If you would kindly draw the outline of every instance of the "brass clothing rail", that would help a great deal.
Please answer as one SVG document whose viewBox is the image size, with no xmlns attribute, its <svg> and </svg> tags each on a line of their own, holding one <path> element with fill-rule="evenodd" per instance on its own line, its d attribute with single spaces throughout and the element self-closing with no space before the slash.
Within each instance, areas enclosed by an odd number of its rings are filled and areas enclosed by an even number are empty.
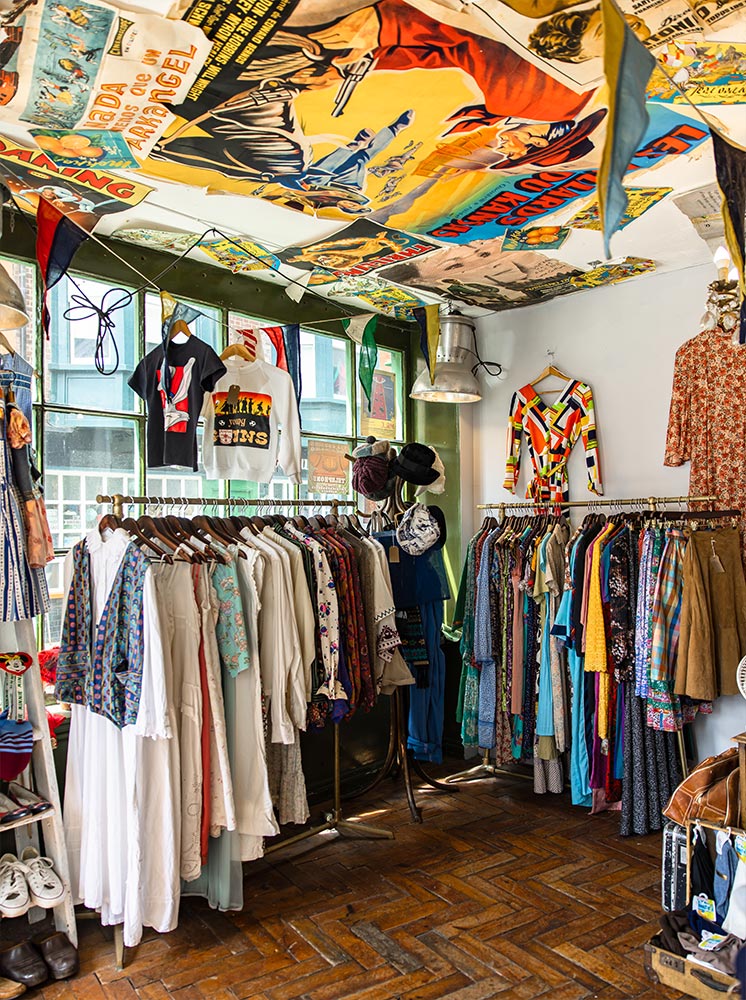
<svg viewBox="0 0 746 1000">
<path fill-rule="evenodd" d="M 334 499 L 328 500 L 306 499 L 290 500 L 266 498 L 247 498 L 241 497 L 219 498 L 171 497 L 151 496 L 137 496 L 115 494 L 111 495 L 97 495 L 96 500 L 97 504 L 112 504 L 112 514 L 122 518 L 124 505 L 154 505 L 187 507 L 191 506 L 216 507 L 289 507 L 293 508 L 308 507 L 330 507 L 334 514 L 338 508 L 356 506 L 354 501 Z"/>
<path fill-rule="evenodd" d="M 341 744 L 339 723 L 333 723 L 333 800 L 331 809 L 320 823 L 289 837 L 270 843 L 265 849 L 265 856 L 325 832 L 381 839 L 394 839 L 393 831 L 380 827 L 344 818 L 342 812 L 341 775 Z M 356 507 L 355 501 L 302 499 L 294 500 L 274 500 L 270 498 L 198 498 L 115 495 L 97 495 L 97 504 L 110 505 L 115 516 L 123 517 L 123 507 L 130 504 L 139 505 L 188 506 L 209 507 L 213 506 L 274 507 L 300 508 L 304 507 L 329 508 L 335 513 L 339 507 Z M 123 925 L 114 925 L 116 966 L 121 970 L 125 962 L 125 951 L 123 941 Z"/>
<path fill-rule="evenodd" d="M 659 497 L 652 496 L 639 498 L 616 499 L 598 498 L 579 501 L 546 500 L 514 501 L 498 501 L 493 503 L 477 504 L 477 509 L 484 510 L 505 510 L 517 508 L 582 507 L 613 506 L 645 506 L 649 509 L 656 510 L 658 506 L 673 503 L 696 503 L 705 502 L 714 503 L 718 501 L 718 497 L 714 496 L 687 496 Z"/>
</svg>

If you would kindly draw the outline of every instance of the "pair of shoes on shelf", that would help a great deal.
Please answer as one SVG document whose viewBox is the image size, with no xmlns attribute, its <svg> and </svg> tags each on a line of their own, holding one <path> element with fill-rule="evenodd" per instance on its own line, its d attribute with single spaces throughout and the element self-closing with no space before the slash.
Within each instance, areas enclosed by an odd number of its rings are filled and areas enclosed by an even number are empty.
<svg viewBox="0 0 746 1000">
<path fill-rule="evenodd" d="M 0 826 L 34 815 L 50 810 L 53 806 L 49 802 L 41 798 L 28 789 L 16 782 L 10 782 L 7 795 L 0 793 Z"/>
<path fill-rule="evenodd" d="M 60 903 L 65 893 L 63 884 L 54 869 L 52 859 L 41 857 L 34 847 L 28 846 L 23 851 L 20 859 L 8 852 L 0 858 L 0 913 L 5 917 L 15 917 L 23 915 L 32 904 L 44 908 L 52 908 Z"/>
<path fill-rule="evenodd" d="M 38 985 L 50 978 L 57 980 L 66 979 L 76 974 L 79 969 L 78 951 L 62 932 L 56 932 L 52 935 L 31 941 L 25 941 L 0 951 L 0 973 L 5 979 L 0 978 L 0 1000 L 9 1000 L 20 995 L 24 990 Z"/>
</svg>

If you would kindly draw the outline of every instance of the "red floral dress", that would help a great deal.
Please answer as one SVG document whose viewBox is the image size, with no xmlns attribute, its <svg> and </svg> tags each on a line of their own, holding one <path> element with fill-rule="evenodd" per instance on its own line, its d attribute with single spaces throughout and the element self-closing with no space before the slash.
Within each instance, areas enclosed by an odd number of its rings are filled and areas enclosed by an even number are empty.
<svg viewBox="0 0 746 1000">
<path fill-rule="evenodd" d="M 690 461 L 690 495 L 717 496 L 719 507 L 746 510 L 746 347 L 734 344 L 730 335 L 718 330 L 706 330 L 683 344 L 676 353 L 664 465 L 678 466 Z M 745 556 L 746 522 L 742 516 L 741 537 Z M 706 509 L 710 504 L 692 504 L 695 508 Z"/>
</svg>

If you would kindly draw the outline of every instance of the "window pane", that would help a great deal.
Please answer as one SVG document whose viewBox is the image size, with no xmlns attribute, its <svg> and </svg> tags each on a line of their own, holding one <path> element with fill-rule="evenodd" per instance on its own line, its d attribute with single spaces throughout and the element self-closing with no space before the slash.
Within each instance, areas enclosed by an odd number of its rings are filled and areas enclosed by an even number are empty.
<svg viewBox="0 0 746 1000">
<path fill-rule="evenodd" d="M 201 340 L 209 344 L 219 354 L 223 348 L 225 332 L 223 328 L 220 310 L 203 304 L 181 300 L 186 305 L 192 306 L 202 314 L 189 324 L 190 330 Z M 148 292 L 145 297 L 145 323 L 146 353 L 162 342 L 161 325 L 161 307 L 160 298 L 157 294 Z"/>
<path fill-rule="evenodd" d="M 46 574 L 50 598 L 50 609 L 43 619 L 43 648 L 48 648 L 59 644 L 61 636 L 62 614 L 64 601 L 67 595 L 63 592 L 64 582 L 64 557 L 59 556 L 46 566 Z"/>
<path fill-rule="evenodd" d="M 348 392 L 348 361 L 347 340 L 301 331 L 301 365 L 302 383 L 301 424 L 304 431 L 329 435 L 345 435 L 351 433 L 351 409 Z"/>
<path fill-rule="evenodd" d="M 211 498 L 223 496 L 223 481 L 206 479 L 202 462 L 203 425 L 200 421 L 197 432 L 198 455 L 200 468 L 197 474 L 186 468 L 171 467 L 147 469 L 145 496 Z"/>
<path fill-rule="evenodd" d="M 310 439 L 303 438 L 302 443 L 302 459 L 303 479 L 300 489 L 300 498 L 317 497 L 321 499 L 328 497 L 352 498 L 351 475 L 352 463 L 345 458 L 345 453 L 349 454 L 353 446 L 349 440 L 338 440 Z"/>
<path fill-rule="evenodd" d="M 71 413 L 47 413 L 44 430 L 45 498 L 54 545 L 60 549 L 69 549 L 85 532 L 95 525 L 100 509 L 95 500 L 97 494 L 137 494 L 139 479 L 135 421 Z"/>
<path fill-rule="evenodd" d="M 403 415 L 404 411 L 403 358 L 402 352 L 379 349 L 377 364 L 373 377 L 370 404 L 367 400 L 359 382 L 357 387 L 358 403 L 358 434 L 362 439 L 369 435 L 390 440 L 403 440 L 404 435 Z M 357 364 L 360 359 L 360 349 L 357 347 Z"/>
<path fill-rule="evenodd" d="M 118 369 L 111 375 L 102 375 L 96 370 L 94 359 L 99 321 L 90 308 L 76 303 L 72 297 L 81 294 L 66 275 L 51 290 L 48 297 L 50 316 L 50 339 L 44 341 L 45 361 L 45 380 L 44 393 L 46 401 L 76 408 L 129 412 L 138 409 L 138 400 L 127 383 L 138 362 L 137 307 L 135 299 L 127 300 L 128 290 L 75 275 L 75 282 L 94 305 L 108 309 L 120 301 L 125 304 L 109 313 L 114 324 L 113 333 L 119 355 Z M 113 368 L 116 358 L 111 338 L 106 336 L 103 360 L 107 370 Z M 64 317 L 69 309 L 73 310 L 69 319 Z"/>
<path fill-rule="evenodd" d="M 34 369 L 38 368 L 36 357 L 34 333 L 36 328 L 36 276 L 34 266 L 2 257 L 0 262 L 10 277 L 18 286 L 23 296 L 30 322 L 25 326 L 15 330 L 9 330 L 3 331 L 10 344 Z M 34 379 L 32 385 L 32 397 L 35 402 L 39 397 L 39 389 L 38 380 Z"/>
</svg>

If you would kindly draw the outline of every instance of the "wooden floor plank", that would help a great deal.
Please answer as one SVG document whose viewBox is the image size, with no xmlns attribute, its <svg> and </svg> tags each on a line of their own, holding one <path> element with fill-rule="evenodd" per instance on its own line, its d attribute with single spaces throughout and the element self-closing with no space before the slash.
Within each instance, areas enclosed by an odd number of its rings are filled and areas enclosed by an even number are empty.
<svg viewBox="0 0 746 1000">
<path fill-rule="evenodd" d="M 457 794 L 420 793 L 425 824 L 412 825 L 401 786 L 389 782 L 353 804 L 357 815 L 396 831 L 395 841 L 321 837 L 247 867 L 244 911 L 216 913 L 202 899 L 183 899 L 178 930 L 163 936 L 146 930 L 141 947 L 130 952 L 125 970 L 116 970 L 111 935 L 94 921 L 80 922 L 81 975 L 67 984 L 51 984 L 36 993 L 43 1000 L 278 1000 L 508 1000 L 672 1000 L 677 994 L 645 980 L 641 946 L 655 931 L 660 901 L 660 836 L 620 838 L 618 814 L 590 815 L 571 806 L 567 796 L 535 796 L 529 782 L 503 776 L 462 785 Z"/>
</svg>

